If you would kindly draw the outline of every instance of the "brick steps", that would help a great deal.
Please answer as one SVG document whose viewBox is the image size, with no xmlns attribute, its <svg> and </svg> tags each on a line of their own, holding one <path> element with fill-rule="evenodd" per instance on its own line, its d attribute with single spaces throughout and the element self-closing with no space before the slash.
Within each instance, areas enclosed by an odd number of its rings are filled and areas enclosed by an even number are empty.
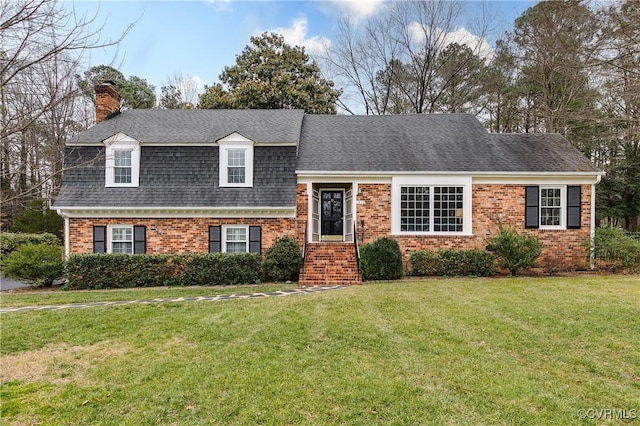
<svg viewBox="0 0 640 426">
<path fill-rule="evenodd" d="M 354 243 L 332 242 L 325 242 L 323 243 L 308 243 L 306 249 L 306 253 L 303 267 L 300 276 L 299 285 L 334 285 L 338 284 L 345 285 L 361 284 L 362 282 L 357 266 Z"/>
</svg>

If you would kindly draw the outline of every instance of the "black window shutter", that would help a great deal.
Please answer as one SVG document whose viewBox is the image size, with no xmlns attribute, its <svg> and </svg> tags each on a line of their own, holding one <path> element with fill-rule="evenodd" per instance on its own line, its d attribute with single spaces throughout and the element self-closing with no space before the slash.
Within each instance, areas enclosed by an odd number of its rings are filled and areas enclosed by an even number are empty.
<svg viewBox="0 0 640 426">
<path fill-rule="evenodd" d="M 134 226 L 134 254 L 146 254 L 146 226 Z"/>
<path fill-rule="evenodd" d="M 93 253 L 106 253 L 106 226 L 93 226 Z"/>
<path fill-rule="evenodd" d="M 525 228 L 539 228 L 539 186 L 527 186 L 525 189 L 526 206 L 525 209 Z"/>
<path fill-rule="evenodd" d="M 256 253 L 261 254 L 261 226 L 249 226 L 249 253 Z"/>
<path fill-rule="evenodd" d="M 581 225 L 581 186 L 567 186 L 567 229 L 580 229 Z"/>
<path fill-rule="evenodd" d="M 216 253 L 221 252 L 221 226 L 209 226 L 209 253 Z"/>
</svg>

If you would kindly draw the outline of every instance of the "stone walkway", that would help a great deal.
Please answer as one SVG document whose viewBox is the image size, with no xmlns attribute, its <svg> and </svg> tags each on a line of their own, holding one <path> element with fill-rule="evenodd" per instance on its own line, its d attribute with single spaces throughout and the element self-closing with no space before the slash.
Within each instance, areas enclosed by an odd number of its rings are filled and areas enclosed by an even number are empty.
<svg viewBox="0 0 640 426">
<path fill-rule="evenodd" d="M 224 294 L 213 296 L 192 296 L 150 299 L 143 299 L 131 301 L 114 301 L 94 302 L 53 305 L 30 306 L 16 307 L 8 307 L 0 308 L 0 313 L 35 311 L 44 311 L 92 307 L 101 306 L 119 306 L 137 304 L 153 304 L 171 302 L 189 302 L 212 301 L 218 301 L 267 297 L 279 297 L 322 292 L 346 287 L 342 285 L 334 285 L 332 286 L 311 286 L 293 289 L 259 293 Z"/>
</svg>

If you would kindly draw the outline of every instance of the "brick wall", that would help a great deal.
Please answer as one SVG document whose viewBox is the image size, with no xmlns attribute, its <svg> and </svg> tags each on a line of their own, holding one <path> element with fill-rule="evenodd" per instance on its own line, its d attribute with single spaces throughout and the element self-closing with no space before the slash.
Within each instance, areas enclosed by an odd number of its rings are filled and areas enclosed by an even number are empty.
<svg viewBox="0 0 640 426">
<path fill-rule="evenodd" d="M 262 226 L 262 255 L 280 236 L 288 236 L 294 238 L 295 220 L 291 218 L 247 219 L 238 218 L 230 219 L 192 218 L 185 219 L 175 218 L 166 219 L 158 218 L 123 219 L 100 218 L 84 219 L 73 219 L 69 221 L 71 238 L 69 244 L 71 253 L 92 253 L 93 226 L 122 225 L 139 225 L 146 226 L 146 246 L 148 254 L 179 253 L 208 253 L 208 238 L 209 226 L 228 225 L 239 225 Z"/>
<path fill-rule="evenodd" d="M 296 225 L 296 238 L 299 245 L 302 248 L 304 240 L 305 232 L 307 230 L 308 218 L 309 213 L 308 210 L 308 201 L 307 184 L 302 184 L 298 183 L 297 186 Z M 307 237 L 310 239 L 310 236 Z"/>
<path fill-rule="evenodd" d="M 498 220 L 507 226 L 515 226 L 518 232 L 525 232 L 539 237 L 543 245 L 543 252 L 539 260 L 541 264 L 548 262 L 559 262 L 563 267 L 581 268 L 589 265 L 583 243 L 588 240 L 590 232 L 590 201 L 591 193 L 589 185 L 582 185 L 582 203 L 581 230 L 550 230 L 524 229 L 525 185 L 474 185 L 472 193 L 473 236 L 394 236 L 401 248 L 405 267 L 408 267 L 410 253 L 419 249 L 484 249 L 486 245 L 485 238 L 496 233 Z M 390 219 L 391 203 L 391 184 L 359 184 L 360 192 L 357 196 L 358 238 L 360 244 L 370 243 L 379 237 L 389 235 L 391 227 Z M 363 229 L 360 222 L 364 221 Z"/>
</svg>

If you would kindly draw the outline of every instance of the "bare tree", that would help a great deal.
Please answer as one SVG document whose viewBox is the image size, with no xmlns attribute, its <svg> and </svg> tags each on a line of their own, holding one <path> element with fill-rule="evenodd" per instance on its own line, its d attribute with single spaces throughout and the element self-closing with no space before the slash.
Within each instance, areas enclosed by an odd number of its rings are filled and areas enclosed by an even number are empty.
<svg viewBox="0 0 640 426">
<path fill-rule="evenodd" d="M 0 0 L 0 151 L 2 155 L 0 181 L 3 219 L 2 224 L 33 197 L 51 198 L 59 186 L 62 169 L 62 148 L 64 141 L 80 128 L 77 113 L 80 109 L 76 99 L 80 94 L 74 82 L 74 78 L 87 50 L 117 45 L 132 26 L 127 27 L 119 38 L 114 40 L 102 40 L 100 36 L 101 26 L 96 20 L 96 16 L 79 15 L 72 9 L 64 9 L 57 0 Z"/>
<path fill-rule="evenodd" d="M 345 15 L 339 22 L 337 40 L 325 54 L 324 62 L 330 76 L 345 88 L 345 94 L 341 100 L 341 107 L 349 112 L 353 112 L 349 105 L 355 102 L 363 108 L 366 114 L 413 113 L 432 112 L 449 109 L 441 107 L 445 97 L 451 93 L 452 85 L 460 81 L 460 77 L 479 56 L 487 26 L 478 29 L 476 37 L 467 36 L 467 40 L 456 39 L 454 35 L 464 33 L 457 26 L 462 14 L 462 3 L 454 1 L 426 1 L 422 2 L 392 2 L 381 12 L 360 25 Z M 473 55 L 443 55 L 449 45 L 455 42 L 469 46 Z"/>
<path fill-rule="evenodd" d="M 197 107 L 200 88 L 194 78 L 186 76 L 180 72 L 176 72 L 167 76 L 164 83 L 161 88 L 160 107 L 168 109 L 191 109 Z"/>
</svg>

